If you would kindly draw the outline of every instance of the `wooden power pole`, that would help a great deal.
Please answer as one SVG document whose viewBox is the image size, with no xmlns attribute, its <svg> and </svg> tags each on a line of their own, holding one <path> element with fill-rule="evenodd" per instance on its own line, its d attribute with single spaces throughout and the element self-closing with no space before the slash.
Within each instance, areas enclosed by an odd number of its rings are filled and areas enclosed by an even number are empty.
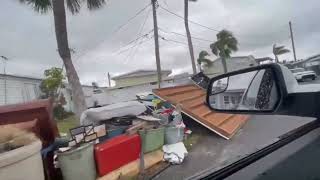
<svg viewBox="0 0 320 180">
<path fill-rule="evenodd" d="M 295 46 L 294 41 L 293 33 L 292 28 L 292 24 L 290 20 L 289 22 L 290 34 L 291 38 L 292 46 L 294 57 L 294 61 L 297 61 L 296 56 Z"/>
<path fill-rule="evenodd" d="M 196 66 L 195 61 L 194 52 L 191 36 L 189 28 L 188 17 L 188 1 L 190 0 L 184 0 L 184 20 L 185 26 L 188 42 L 189 51 L 191 59 L 191 63 L 193 72 L 193 74 L 196 74 L 197 70 L 196 72 Z"/>
<path fill-rule="evenodd" d="M 153 13 L 153 17 L 154 31 L 155 50 L 156 62 L 158 78 L 158 86 L 160 89 L 161 79 L 161 72 L 160 55 L 159 48 L 158 31 L 157 19 L 156 8 L 157 8 L 156 6 L 157 0 L 151 0 Z"/>
<path fill-rule="evenodd" d="M 109 72 L 107 73 L 108 79 L 108 84 L 110 88 L 111 86 L 111 77 Z"/>
</svg>

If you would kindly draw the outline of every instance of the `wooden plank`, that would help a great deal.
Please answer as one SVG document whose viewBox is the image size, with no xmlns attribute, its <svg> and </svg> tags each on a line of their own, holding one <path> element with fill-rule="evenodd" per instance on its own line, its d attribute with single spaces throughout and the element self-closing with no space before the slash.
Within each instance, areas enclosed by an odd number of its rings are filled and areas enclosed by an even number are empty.
<svg viewBox="0 0 320 180">
<path fill-rule="evenodd" d="M 218 113 L 212 113 L 204 117 L 204 119 L 216 126 L 218 126 L 228 119 L 229 118 L 233 116 L 232 114 Z"/>
<path fill-rule="evenodd" d="M 191 89 L 185 89 L 181 91 L 177 92 L 171 92 L 165 95 L 167 96 L 167 97 L 179 95 L 182 93 L 191 93 L 199 91 L 198 89 L 193 88 Z"/>
<path fill-rule="evenodd" d="M 197 87 L 192 85 L 185 85 L 187 86 L 172 87 L 159 89 L 155 89 L 154 92 L 158 92 L 165 96 L 168 96 L 166 95 L 170 94 L 177 92 L 180 92 L 184 90 L 193 90 L 197 89 Z"/>
<path fill-rule="evenodd" d="M 204 95 L 204 92 L 200 91 L 191 91 L 193 92 L 183 93 L 179 94 L 174 96 L 168 97 L 170 101 L 179 102 L 184 101 L 190 98 L 191 97 L 197 96 L 201 96 Z"/>
<path fill-rule="evenodd" d="M 190 109 L 193 109 L 191 111 L 195 114 L 201 118 L 204 117 L 200 115 L 203 114 L 210 110 L 208 107 L 203 104 L 201 104 L 201 105 Z"/>
<path fill-rule="evenodd" d="M 230 134 L 232 134 L 240 128 L 244 123 L 247 119 L 249 117 L 241 115 L 236 115 L 238 116 L 234 116 L 223 122 L 219 127 L 225 131 Z"/>
<path fill-rule="evenodd" d="M 248 118 L 243 118 L 242 115 L 236 115 L 221 113 L 217 113 L 208 108 L 206 104 L 205 105 L 206 92 L 202 89 L 194 85 L 188 86 L 179 86 L 170 88 L 158 89 L 153 91 L 155 95 L 156 95 L 162 99 L 171 103 L 174 105 L 181 104 L 182 106 L 182 111 L 190 117 L 199 123 L 223 137 L 228 139 L 234 135 L 237 130 L 246 122 Z M 240 118 L 232 119 L 235 115 L 235 117 L 239 116 Z M 170 94 L 170 96 L 166 95 Z"/>
</svg>

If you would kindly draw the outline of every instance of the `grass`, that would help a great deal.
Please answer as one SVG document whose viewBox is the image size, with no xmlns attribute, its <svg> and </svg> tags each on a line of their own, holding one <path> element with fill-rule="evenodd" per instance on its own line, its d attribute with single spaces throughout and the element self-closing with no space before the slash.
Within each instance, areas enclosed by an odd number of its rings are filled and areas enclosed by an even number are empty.
<svg viewBox="0 0 320 180">
<path fill-rule="evenodd" d="M 69 129 L 73 128 L 77 126 L 79 126 L 79 120 L 77 120 L 77 118 L 73 115 L 65 119 L 61 120 L 57 120 L 57 125 L 60 133 L 65 133 L 69 134 Z"/>
</svg>

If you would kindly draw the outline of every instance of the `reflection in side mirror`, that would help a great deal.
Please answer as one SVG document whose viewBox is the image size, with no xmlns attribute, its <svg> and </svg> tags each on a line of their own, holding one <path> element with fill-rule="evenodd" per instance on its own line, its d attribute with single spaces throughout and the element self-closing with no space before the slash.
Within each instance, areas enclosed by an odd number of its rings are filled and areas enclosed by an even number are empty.
<svg viewBox="0 0 320 180">
<path fill-rule="evenodd" d="M 278 106 L 280 99 L 280 95 L 278 86 L 275 77 L 274 71 L 270 67 L 265 69 L 255 70 L 218 79 L 210 83 L 211 94 L 209 94 L 208 101 L 209 105 L 214 109 L 219 110 L 233 110 L 268 111 L 272 111 Z"/>
</svg>

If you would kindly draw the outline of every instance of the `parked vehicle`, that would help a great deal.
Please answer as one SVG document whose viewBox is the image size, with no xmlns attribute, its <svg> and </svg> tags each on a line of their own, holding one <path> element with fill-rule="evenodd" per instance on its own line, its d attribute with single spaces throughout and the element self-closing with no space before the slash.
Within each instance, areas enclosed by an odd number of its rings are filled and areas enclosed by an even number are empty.
<svg viewBox="0 0 320 180">
<path fill-rule="evenodd" d="M 320 113 L 319 109 L 320 105 L 320 85 L 316 84 L 299 85 L 290 71 L 284 66 L 277 64 L 267 64 L 228 73 L 212 78 L 208 86 L 207 93 L 207 104 L 209 108 L 218 112 L 240 114 L 257 114 L 288 115 L 292 116 L 315 117 L 310 123 L 302 125 L 297 129 L 280 137 L 262 148 L 253 153 L 249 153 L 244 157 L 226 166 L 209 168 L 205 171 L 194 175 L 191 179 L 199 179 L 203 178 L 208 179 L 275 179 L 319 179 L 318 164 L 317 158 L 320 151 L 319 141 L 320 123 Z M 239 76 L 245 76 L 249 77 L 241 79 L 243 84 L 246 85 L 245 92 L 241 95 L 241 99 L 236 107 L 224 106 L 212 101 L 217 97 L 229 92 L 231 87 L 240 80 Z M 227 82 L 227 86 L 222 89 L 217 87 L 217 81 Z"/>
<path fill-rule="evenodd" d="M 290 70 L 293 74 L 297 81 L 304 81 L 308 79 L 310 79 L 315 80 L 317 76 L 315 72 L 313 71 L 307 71 L 303 68 L 297 68 L 293 69 L 290 69 Z"/>
</svg>

